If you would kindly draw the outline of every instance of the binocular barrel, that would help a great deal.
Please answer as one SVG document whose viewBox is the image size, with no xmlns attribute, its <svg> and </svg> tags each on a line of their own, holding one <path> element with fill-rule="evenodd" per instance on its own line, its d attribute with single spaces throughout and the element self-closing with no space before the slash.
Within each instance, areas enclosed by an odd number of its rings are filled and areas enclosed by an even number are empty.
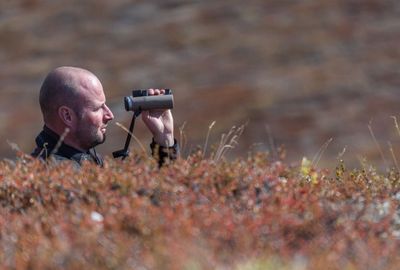
<svg viewBox="0 0 400 270">
<path fill-rule="evenodd" d="M 156 109 L 172 109 L 174 104 L 173 95 L 171 94 L 165 94 L 167 95 L 139 96 L 128 96 L 124 98 L 125 109 L 128 111 L 144 111 Z"/>
</svg>

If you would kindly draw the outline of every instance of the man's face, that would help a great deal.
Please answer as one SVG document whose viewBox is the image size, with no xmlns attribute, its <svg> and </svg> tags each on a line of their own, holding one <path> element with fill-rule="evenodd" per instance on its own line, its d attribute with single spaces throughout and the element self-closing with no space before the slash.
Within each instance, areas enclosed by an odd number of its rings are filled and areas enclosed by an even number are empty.
<svg viewBox="0 0 400 270">
<path fill-rule="evenodd" d="M 88 149 L 104 142 L 106 137 L 106 131 L 107 123 L 114 118 L 114 117 L 111 111 L 105 103 L 106 101 L 101 83 L 96 78 L 92 78 L 84 85 L 86 89 L 82 93 L 83 95 L 82 104 L 80 104 L 81 109 L 79 114 L 76 129 L 76 138 L 80 143 L 81 147 L 84 149 Z"/>
</svg>

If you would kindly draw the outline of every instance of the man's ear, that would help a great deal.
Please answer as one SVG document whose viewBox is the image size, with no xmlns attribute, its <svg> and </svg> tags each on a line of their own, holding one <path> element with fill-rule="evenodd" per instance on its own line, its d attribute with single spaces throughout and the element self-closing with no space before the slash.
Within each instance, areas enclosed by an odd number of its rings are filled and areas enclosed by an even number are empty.
<svg viewBox="0 0 400 270">
<path fill-rule="evenodd" d="M 64 123 L 66 126 L 71 127 L 75 125 L 76 119 L 76 115 L 74 111 L 70 108 L 66 106 L 61 106 L 60 108 L 59 106 L 58 113 L 60 118 Z"/>
</svg>

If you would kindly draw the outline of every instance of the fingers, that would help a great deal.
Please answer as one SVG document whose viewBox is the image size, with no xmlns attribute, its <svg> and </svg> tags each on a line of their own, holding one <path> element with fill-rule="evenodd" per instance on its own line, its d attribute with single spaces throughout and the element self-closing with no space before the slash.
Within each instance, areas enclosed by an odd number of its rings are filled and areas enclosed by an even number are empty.
<svg viewBox="0 0 400 270">
<path fill-rule="evenodd" d="M 151 95 L 161 95 L 165 94 L 165 89 L 155 89 L 152 88 L 148 89 L 148 94 Z"/>
</svg>

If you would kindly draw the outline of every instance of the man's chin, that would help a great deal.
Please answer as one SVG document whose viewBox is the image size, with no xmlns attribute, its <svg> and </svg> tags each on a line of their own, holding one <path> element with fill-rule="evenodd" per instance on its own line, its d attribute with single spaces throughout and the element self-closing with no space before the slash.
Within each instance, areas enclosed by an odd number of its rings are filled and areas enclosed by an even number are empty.
<svg viewBox="0 0 400 270">
<path fill-rule="evenodd" d="M 99 144 L 103 144 L 105 142 L 106 138 L 106 134 L 104 134 L 106 133 L 102 134 L 102 139 Z"/>
<path fill-rule="evenodd" d="M 95 141 L 92 142 L 91 147 L 92 148 L 96 146 L 104 143 L 106 139 L 106 135 L 105 134 L 101 134 L 101 136 L 98 136 Z"/>
<path fill-rule="evenodd" d="M 96 141 L 96 145 L 103 144 L 105 142 L 106 138 L 106 134 L 104 132 L 104 134 L 102 133 L 98 138 Z"/>
</svg>

